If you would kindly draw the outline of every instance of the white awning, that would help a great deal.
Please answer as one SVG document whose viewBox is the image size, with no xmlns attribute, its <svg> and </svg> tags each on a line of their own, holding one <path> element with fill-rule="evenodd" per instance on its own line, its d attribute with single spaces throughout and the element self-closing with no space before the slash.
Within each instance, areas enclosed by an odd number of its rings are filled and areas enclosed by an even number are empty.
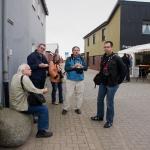
<svg viewBox="0 0 150 150">
<path fill-rule="evenodd" d="M 150 43 L 147 44 L 139 45 L 131 47 L 127 49 L 121 50 L 117 53 L 119 54 L 122 54 L 127 53 L 128 54 L 137 53 L 150 51 Z"/>
</svg>

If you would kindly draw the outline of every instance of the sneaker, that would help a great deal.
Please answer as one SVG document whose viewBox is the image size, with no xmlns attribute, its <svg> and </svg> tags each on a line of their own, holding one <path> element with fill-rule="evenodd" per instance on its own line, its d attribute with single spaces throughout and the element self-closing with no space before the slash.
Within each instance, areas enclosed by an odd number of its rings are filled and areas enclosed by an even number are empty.
<svg viewBox="0 0 150 150">
<path fill-rule="evenodd" d="M 112 123 L 108 122 L 107 121 L 104 125 L 104 128 L 110 128 L 112 125 Z"/>
<path fill-rule="evenodd" d="M 53 136 L 53 134 L 54 133 L 50 132 L 44 130 L 40 130 L 42 131 L 38 131 L 36 135 L 36 138 L 45 138 Z"/>
<path fill-rule="evenodd" d="M 58 105 L 58 102 L 52 102 L 53 105 Z"/>
<path fill-rule="evenodd" d="M 91 120 L 96 121 L 103 121 L 103 118 L 98 116 L 93 116 L 92 115 Z"/>
<path fill-rule="evenodd" d="M 63 109 L 62 111 L 62 115 L 66 115 L 67 114 L 67 110 Z"/>
<path fill-rule="evenodd" d="M 79 109 L 75 109 L 75 111 L 77 114 L 81 114 L 81 110 Z"/>
</svg>

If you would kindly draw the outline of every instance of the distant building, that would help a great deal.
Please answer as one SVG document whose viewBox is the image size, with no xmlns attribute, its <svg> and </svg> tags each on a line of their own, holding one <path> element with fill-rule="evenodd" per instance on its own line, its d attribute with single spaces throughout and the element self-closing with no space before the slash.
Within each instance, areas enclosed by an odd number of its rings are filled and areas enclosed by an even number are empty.
<svg viewBox="0 0 150 150">
<path fill-rule="evenodd" d="M 85 56 L 87 61 L 90 68 L 99 70 L 99 64 L 101 55 L 104 53 L 103 49 L 103 45 L 104 41 L 109 40 L 111 40 L 114 44 L 114 49 L 116 53 L 118 50 L 127 48 L 132 46 L 149 43 L 150 41 L 150 3 L 148 2 L 142 2 L 128 1 L 118 0 L 118 1 L 110 15 L 107 21 L 106 21 L 86 35 L 85 37 L 84 35 L 84 40 Z"/>
<path fill-rule="evenodd" d="M 16 72 L 19 65 L 24 62 L 26 63 L 26 59 L 29 54 L 35 49 L 35 45 L 37 45 L 37 43 L 45 42 L 45 33 L 46 19 L 46 15 L 48 15 L 48 11 L 47 6 L 45 2 L 45 0 L 0 0 L 0 71 L 0 103 L 2 103 L 6 105 L 8 105 L 9 95 L 9 84 L 14 73 Z"/>
<path fill-rule="evenodd" d="M 69 55 L 69 52 L 65 52 L 65 60 L 66 60 L 68 56 L 69 58 L 70 53 Z"/>
<path fill-rule="evenodd" d="M 58 43 L 47 43 L 46 46 L 46 51 L 51 51 L 49 52 L 55 53 L 56 50 L 59 50 L 59 46 Z"/>
</svg>

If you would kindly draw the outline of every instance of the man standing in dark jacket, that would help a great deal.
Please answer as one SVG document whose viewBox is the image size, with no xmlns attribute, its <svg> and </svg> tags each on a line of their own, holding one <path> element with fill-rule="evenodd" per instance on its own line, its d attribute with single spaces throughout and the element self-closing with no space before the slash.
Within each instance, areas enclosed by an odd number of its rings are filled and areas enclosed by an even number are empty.
<svg viewBox="0 0 150 150">
<path fill-rule="evenodd" d="M 100 82 L 98 95 L 97 102 L 97 115 L 92 117 L 91 116 L 91 120 L 98 121 L 103 121 L 104 115 L 104 100 L 105 96 L 107 97 L 106 99 L 107 103 L 106 122 L 104 126 L 104 128 L 109 128 L 111 127 L 113 123 L 114 113 L 114 97 L 119 85 L 124 79 L 126 72 L 126 67 L 121 58 L 117 55 L 113 53 L 113 43 L 110 41 L 106 41 L 104 44 L 104 49 L 105 53 L 101 59 L 100 70 Z"/>
<path fill-rule="evenodd" d="M 43 89 L 45 84 L 46 76 L 46 70 L 48 70 L 48 62 L 46 58 L 43 54 L 43 53 L 45 50 L 45 44 L 39 44 L 36 50 L 27 57 L 27 62 L 30 67 L 32 71 L 32 74 L 30 78 L 34 85 L 36 87 L 40 89 Z"/>
</svg>

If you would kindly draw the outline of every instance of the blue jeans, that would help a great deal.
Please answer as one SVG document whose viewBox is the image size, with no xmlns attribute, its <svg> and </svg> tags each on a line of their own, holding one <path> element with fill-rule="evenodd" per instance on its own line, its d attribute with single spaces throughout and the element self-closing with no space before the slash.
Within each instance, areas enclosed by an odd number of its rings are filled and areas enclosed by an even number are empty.
<svg viewBox="0 0 150 150">
<path fill-rule="evenodd" d="M 52 102 L 54 103 L 56 100 L 56 93 L 58 88 L 59 96 L 59 102 L 63 102 L 63 98 L 62 89 L 62 84 L 60 81 L 59 83 L 51 82 L 52 86 Z"/>
<path fill-rule="evenodd" d="M 38 130 L 47 130 L 49 126 L 49 118 L 48 111 L 48 107 L 44 105 L 40 105 L 42 106 L 29 106 L 28 109 L 27 113 L 32 114 L 36 114 L 34 115 L 38 116 Z"/>
<path fill-rule="evenodd" d="M 113 123 L 114 113 L 114 97 L 117 90 L 119 86 L 120 85 L 112 86 L 108 86 L 101 84 L 99 85 L 99 89 L 97 101 L 97 116 L 101 118 L 105 117 L 104 116 L 104 99 L 106 95 L 106 102 L 107 102 L 106 104 L 107 108 L 106 117 L 106 121 L 110 123 Z"/>
</svg>

